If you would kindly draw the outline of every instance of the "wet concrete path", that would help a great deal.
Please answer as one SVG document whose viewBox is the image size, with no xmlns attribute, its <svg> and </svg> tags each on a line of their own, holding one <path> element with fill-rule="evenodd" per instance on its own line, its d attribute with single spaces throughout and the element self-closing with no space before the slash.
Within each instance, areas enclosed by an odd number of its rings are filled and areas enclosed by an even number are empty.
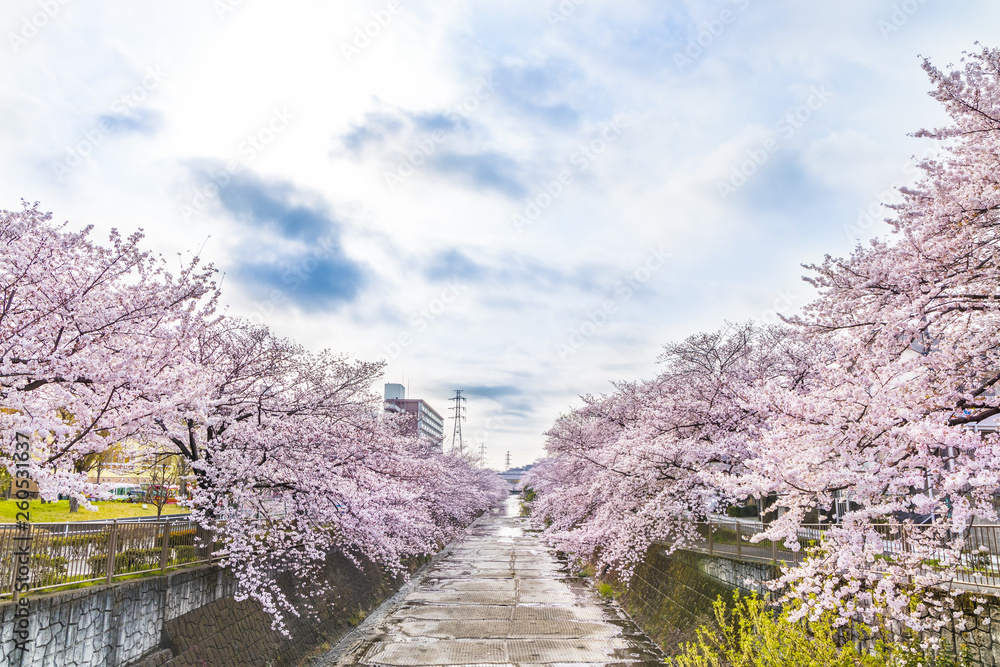
<svg viewBox="0 0 1000 667">
<path fill-rule="evenodd" d="M 511 498 L 505 505 L 478 519 L 461 539 L 457 540 L 429 564 L 402 593 L 330 652 L 320 665 L 531 665 L 535 664 L 614 665 L 663 664 L 659 650 L 613 605 L 603 600 L 586 580 L 571 575 L 567 567 L 518 514 L 517 498 Z"/>
</svg>

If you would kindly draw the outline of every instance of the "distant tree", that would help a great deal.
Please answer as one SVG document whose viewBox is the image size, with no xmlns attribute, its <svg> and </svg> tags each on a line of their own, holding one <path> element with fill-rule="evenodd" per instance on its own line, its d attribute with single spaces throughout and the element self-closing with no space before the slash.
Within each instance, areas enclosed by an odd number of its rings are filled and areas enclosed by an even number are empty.
<svg viewBox="0 0 1000 667">
<path fill-rule="evenodd" d="M 757 408 L 757 393 L 771 381 L 795 391 L 804 386 L 819 353 L 785 328 L 729 325 L 716 333 L 695 335 L 680 343 L 667 346 L 660 360 L 662 369 L 652 381 L 618 384 L 614 393 L 600 397 L 585 396 L 583 407 L 561 417 L 547 434 L 546 457 L 529 472 L 523 483 L 538 492 L 532 509 L 548 523 L 546 531 L 557 545 L 628 577 L 654 540 L 669 540 L 678 547 L 697 537 L 692 521 L 706 519 L 708 514 L 740 494 L 740 490 L 724 488 L 719 481 L 747 472 L 743 466 L 754 443 L 767 428 L 766 415 Z"/>
<path fill-rule="evenodd" d="M 316 581 L 326 555 L 335 548 L 353 559 L 363 555 L 392 572 L 400 572 L 405 557 L 432 552 L 477 514 L 504 495 L 504 483 L 492 472 L 477 470 L 465 461 L 446 456 L 422 439 L 409 435 L 393 418 L 383 413 L 381 399 L 369 390 L 381 375 L 382 364 L 352 361 L 328 351 L 312 354 L 292 341 L 276 337 L 264 327 L 230 319 L 199 340 L 195 359 L 212 378 L 214 387 L 204 403 L 209 410 L 161 423 L 162 430 L 193 469 L 197 480 L 190 506 L 197 521 L 218 531 L 226 545 L 227 559 L 242 585 L 240 595 L 253 595 L 278 619 L 285 613 L 297 613 L 273 579 L 262 580 L 259 573 L 284 569 L 302 580 Z"/>
<path fill-rule="evenodd" d="M 179 477 L 178 454 L 167 451 L 153 451 L 144 456 L 138 470 L 148 476 L 149 482 L 144 498 L 149 503 L 154 505 L 157 509 L 157 518 L 161 517 L 163 509 L 171 497 L 170 493 L 171 487 L 176 485 Z"/>
</svg>

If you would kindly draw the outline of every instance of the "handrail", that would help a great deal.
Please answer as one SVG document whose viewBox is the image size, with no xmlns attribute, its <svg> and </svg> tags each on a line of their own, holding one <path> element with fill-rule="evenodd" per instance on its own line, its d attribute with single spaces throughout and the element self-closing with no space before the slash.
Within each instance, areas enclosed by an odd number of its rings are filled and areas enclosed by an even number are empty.
<svg viewBox="0 0 1000 667">
<path fill-rule="evenodd" d="M 0 524 L 0 597 L 10 596 L 15 600 L 24 592 L 49 590 L 75 584 L 109 583 L 120 577 L 140 574 L 165 573 L 172 569 L 217 561 L 223 556 L 217 536 L 189 519 L 162 519 L 158 521 L 137 522 L 113 520 L 109 523 L 97 521 L 91 522 L 31 523 L 29 531 L 24 531 L 16 524 Z"/>
<path fill-rule="evenodd" d="M 825 531 L 837 528 L 836 524 L 801 524 L 796 532 L 796 538 L 790 545 L 783 539 L 755 538 L 766 530 L 766 524 L 743 521 L 714 521 L 692 522 L 699 539 L 693 541 L 687 540 L 681 545 L 684 549 L 751 562 L 769 563 L 773 565 L 797 566 L 805 559 L 807 549 L 821 545 Z M 1000 525 L 972 525 L 964 531 L 961 550 L 942 545 L 936 548 L 932 545 L 925 545 L 919 555 L 921 561 L 930 564 L 946 560 L 957 561 L 956 581 L 974 586 L 1000 589 Z M 876 524 L 872 526 L 881 541 L 881 560 L 891 562 L 894 558 L 913 557 L 915 548 L 913 539 L 906 539 L 916 531 L 928 530 L 926 525 L 898 524 Z M 671 547 L 675 543 L 660 543 Z"/>
</svg>

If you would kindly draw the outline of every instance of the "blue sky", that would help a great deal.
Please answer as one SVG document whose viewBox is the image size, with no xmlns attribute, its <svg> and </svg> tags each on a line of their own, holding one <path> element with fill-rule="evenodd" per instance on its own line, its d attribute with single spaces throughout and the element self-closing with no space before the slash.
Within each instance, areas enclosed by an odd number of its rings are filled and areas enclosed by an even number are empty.
<svg viewBox="0 0 1000 667">
<path fill-rule="evenodd" d="M 469 396 L 466 436 L 498 467 L 508 449 L 517 464 L 540 455 L 544 430 L 583 393 L 608 391 L 610 381 L 651 376 L 662 344 L 735 320 L 770 321 L 809 300 L 800 264 L 847 252 L 860 239 L 885 233 L 878 205 L 915 177 L 911 159 L 931 147 L 908 134 L 944 121 L 919 64 L 924 56 L 943 67 L 1000 33 L 1000 5 L 985 1 L 908 0 L 659 2 L 634 0 L 359 2 L 228 0 L 131 3 L 12 0 L 0 7 L 0 208 L 34 200 L 74 227 L 146 229 L 150 245 L 167 256 L 199 251 L 225 273 L 224 298 L 230 313 L 261 321 L 307 345 L 388 362 L 386 381 L 403 381 L 445 415 L 453 388 Z"/>
</svg>

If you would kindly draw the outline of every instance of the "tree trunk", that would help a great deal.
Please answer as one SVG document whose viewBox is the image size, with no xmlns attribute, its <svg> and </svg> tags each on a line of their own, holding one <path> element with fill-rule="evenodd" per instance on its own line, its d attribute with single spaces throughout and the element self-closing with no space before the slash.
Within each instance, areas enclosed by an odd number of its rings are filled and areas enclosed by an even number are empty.
<svg viewBox="0 0 1000 667">
<path fill-rule="evenodd" d="M 70 496 L 69 503 L 69 509 L 70 513 L 77 513 L 79 510 L 79 502 L 76 496 Z"/>
</svg>

